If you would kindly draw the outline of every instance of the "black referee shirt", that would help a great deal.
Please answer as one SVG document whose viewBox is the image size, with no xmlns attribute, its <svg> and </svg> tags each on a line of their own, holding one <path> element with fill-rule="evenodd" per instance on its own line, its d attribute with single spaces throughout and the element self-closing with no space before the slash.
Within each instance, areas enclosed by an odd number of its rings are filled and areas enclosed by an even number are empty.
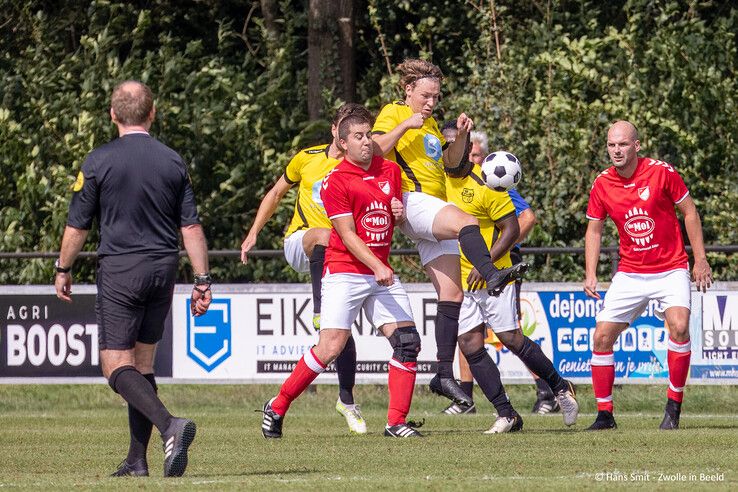
<svg viewBox="0 0 738 492">
<path fill-rule="evenodd" d="M 125 135 L 92 151 L 87 157 L 75 184 L 67 224 L 78 229 L 89 230 L 95 217 L 99 219 L 100 233 L 99 256 L 137 253 L 157 255 L 176 254 L 179 250 L 179 227 L 199 223 L 194 196 L 185 164 L 176 152 L 145 133 L 134 133 Z"/>
</svg>

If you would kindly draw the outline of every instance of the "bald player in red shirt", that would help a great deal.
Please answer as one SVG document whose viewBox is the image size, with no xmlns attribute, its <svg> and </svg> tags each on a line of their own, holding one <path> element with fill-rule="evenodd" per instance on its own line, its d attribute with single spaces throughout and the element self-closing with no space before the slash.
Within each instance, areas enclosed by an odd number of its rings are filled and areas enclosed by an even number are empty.
<svg viewBox="0 0 738 492">
<path fill-rule="evenodd" d="M 420 338 L 414 323 L 408 296 L 388 263 L 391 240 L 396 220 L 403 217 L 400 167 L 395 163 L 373 155 L 372 124 L 371 118 L 361 113 L 344 117 L 338 128 L 339 143 L 346 156 L 324 179 L 321 192 L 322 201 L 333 227 L 326 252 L 322 290 L 323 306 L 318 344 L 305 353 L 281 388 L 278 395 L 265 403 L 263 410 L 262 433 L 266 438 L 281 438 L 283 420 L 290 405 L 343 349 L 350 335 L 351 326 L 362 308 L 370 322 L 388 339 L 393 349 L 393 355 L 389 362 L 389 406 L 384 435 L 390 437 L 417 437 L 422 436 L 406 418 L 410 408 L 416 377 L 417 357 L 420 350 Z"/>
<path fill-rule="evenodd" d="M 700 216 L 685 184 L 672 165 L 650 158 L 639 158 L 640 143 L 635 126 L 626 121 L 617 121 L 609 128 L 607 139 L 608 153 L 613 166 L 600 173 L 592 186 L 587 212 L 589 222 L 585 238 L 586 276 L 583 289 L 589 297 L 598 298 L 596 273 L 604 221 L 609 215 L 618 229 L 620 259 L 618 269 L 607 292 L 602 310 L 597 316 L 591 365 L 593 386 L 599 414 L 589 430 L 613 429 L 617 427 L 613 415 L 612 390 L 615 376 L 613 346 L 619 334 L 643 312 L 651 300 L 659 301 L 655 314 L 666 321 L 669 330 L 668 355 L 669 384 L 665 414 L 660 430 L 678 429 L 684 388 L 689 371 L 691 348 L 689 329 L 691 290 L 688 259 L 674 207 L 682 213 L 694 257 L 692 276 L 698 290 L 705 292 L 712 282 L 711 271 L 706 258 Z"/>
</svg>

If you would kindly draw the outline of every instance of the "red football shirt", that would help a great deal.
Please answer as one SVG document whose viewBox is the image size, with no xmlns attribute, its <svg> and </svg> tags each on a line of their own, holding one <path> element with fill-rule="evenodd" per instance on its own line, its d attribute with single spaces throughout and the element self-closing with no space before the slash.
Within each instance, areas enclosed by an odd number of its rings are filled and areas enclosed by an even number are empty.
<svg viewBox="0 0 738 492">
<path fill-rule="evenodd" d="M 367 171 L 343 159 L 324 179 L 320 195 L 329 219 L 345 216 L 352 216 L 357 234 L 383 263 L 389 267 L 388 259 L 395 220 L 392 214 L 390 203 L 393 196 L 401 200 L 401 174 L 398 164 L 375 155 Z M 347 250 L 336 230 L 332 229 L 325 257 L 324 273 L 353 273 L 374 275 L 371 270 Z"/>
<path fill-rule="evenodd" d="M 630 273 L 659 273 L 679 268 L 688 268 L 688 260 L 674 206 L 685 199 L 689 192 L 682 179 L 670 164 L 650 158 L 639 158 L 635 173 L 628 179 L 622 178 L 613 166 L 602 172 L 593 183 L 586 215 L 589 220 L 603 220 L 609 215 L 617 226 L 620 239 L 619 244 L 620 260 L 618 270 Z"/>
</svg>

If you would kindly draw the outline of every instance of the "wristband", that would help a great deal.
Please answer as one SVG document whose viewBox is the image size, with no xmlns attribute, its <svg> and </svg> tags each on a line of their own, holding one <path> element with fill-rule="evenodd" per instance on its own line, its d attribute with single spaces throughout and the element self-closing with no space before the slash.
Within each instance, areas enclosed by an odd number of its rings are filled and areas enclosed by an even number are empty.
<svg viewBox="0 0 738 492">
<path fill-rule="evenodd" d="M 62 267 L 59 259 L 56 259 L 54 263 L 54 267 L 55 267 L 57 273 L 69 273 L 71 270 L 71 266 L 66 268 Z"/>
<path fill-rule="evenodd" d="M 212 284 L 212 278 L 208 271 L 207 273 L 199 274 L 195 274 L 194 277 L 194 285 L 197 286 L 204 285 L 208 285 Z"/>
</svg>

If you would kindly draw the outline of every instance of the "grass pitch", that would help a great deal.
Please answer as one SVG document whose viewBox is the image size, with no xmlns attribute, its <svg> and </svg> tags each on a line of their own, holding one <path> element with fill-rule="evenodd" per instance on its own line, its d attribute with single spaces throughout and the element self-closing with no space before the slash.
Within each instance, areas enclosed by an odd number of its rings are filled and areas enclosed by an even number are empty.
<svg viewBox="0 0 738 492">
<path fill-rule="evenodd" d="M 199 434 L 190 450 L 190 463 L 184 478 L 162 479 L 162 450 L 156 431 L 149 448 L 150 478 L 108 478 L 125 456 L 128 442 L 126 409 L 120 398 L 103 385 L 37 386 L 0 386 L 0 489 L 118 489 L 175 487 L 179 490 L 200 489 L 255 489 L 446 490 L 507 488 L 520 489 L 565 489 L 620 488 L 623 484 L 645 488 L 736 489 L 738 485 L 738 386 L 688 386 L 679 432 L 658 431 L 665 399 L 664 386 L 626 386 L 614 392 L 618 430 L 595 433 L 582 432 L 595 418 L 591 388 L 582 386 L 579 392 L 582 413 L 576 426 L 565 429 L 560 415 L 528 416 L 535 397 L 533 386 L 508 386 L 509 395 L 524 419 L 524 429 L 521 433 L 491 436 L 482 434 L 493 422 L 492 408 L 480 392 L 475 395 L 480 413 L 470 416 L 444 416 L 439 414 L 447 402 L 418 386 L 410 418 L 426 420 L 423 439 L 389 439 L 382 436 L 386 413 L 386 386 L 358 386 L 355 393 L 368 423 L 369 435 L 351 436 L 342 417 L 335 412 L 336 386 L 319 386 L 316 393 L 305 393 L 292 407 L 286 419 L 282 440 L 265 440 L 260 433 L 261 412 L 255 412 L 278 388 L 272 386 L 161 385 L 161 396 L 173 413 L 196 420 Z"/>
</svg>

